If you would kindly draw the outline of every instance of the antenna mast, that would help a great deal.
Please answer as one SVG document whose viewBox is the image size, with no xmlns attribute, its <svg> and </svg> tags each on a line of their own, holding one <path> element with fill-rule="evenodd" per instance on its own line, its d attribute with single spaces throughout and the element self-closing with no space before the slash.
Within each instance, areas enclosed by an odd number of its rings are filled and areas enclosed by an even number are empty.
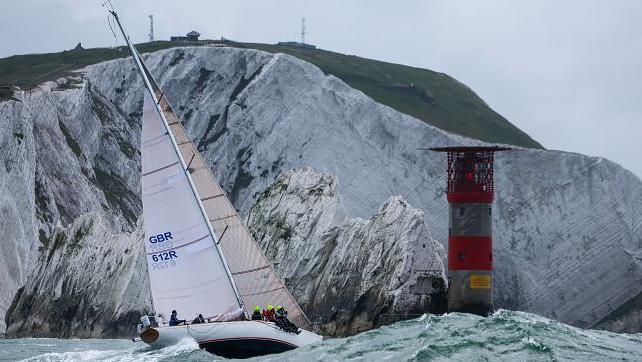
<svg viewBox="0 0 642 362">
<path fill-rule="evenodd" d="M 305 27 L 305 18 L 302 18 L 301 27 L 301 35 L 300 33 L 301 39 L 301 44 L 305 44 L 305 34 L 306 36 Z"/>
<path fill-rule="evenodd" d="M 149 39 L 150 42 L 154 42 L 154 36 L 153 19 L 153 14 L 148 15 L 148 16 L 150 20 L 150 24 Z"/>
</svg>

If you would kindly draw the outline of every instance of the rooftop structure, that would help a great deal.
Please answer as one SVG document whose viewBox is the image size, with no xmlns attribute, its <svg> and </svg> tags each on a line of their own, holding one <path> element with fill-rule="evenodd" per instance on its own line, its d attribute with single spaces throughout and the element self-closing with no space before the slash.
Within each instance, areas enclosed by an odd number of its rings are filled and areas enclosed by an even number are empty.
<svg viewBox="0 0 642 362">
<path fill-rule="evenodd" d="M 185 43 L 194 42 L 199 42 L 199 38 L 201 34 L 193 30 L 192 30 L 184 36 L 173 36 L 169 39 L 173 42 Z"/>
<path fill-rule="evenodd" d="M 283 46 L 289 46 L 302 48 L 309 49 L 316 49 L 316 47 L 315 45 L 297 42 L 292 41 L 289 41 L 285 42 L 278 42 L 278 45 Z"/>
</svg>

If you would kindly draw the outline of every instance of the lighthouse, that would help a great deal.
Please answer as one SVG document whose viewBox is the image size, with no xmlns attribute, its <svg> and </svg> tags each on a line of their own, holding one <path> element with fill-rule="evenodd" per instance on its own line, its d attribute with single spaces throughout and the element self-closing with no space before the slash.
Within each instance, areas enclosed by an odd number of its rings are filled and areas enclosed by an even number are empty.
<svg viewBox="0 0 642 362">
<path fill-rule="evenodd" d="M 448 268 L 449 287 L 448 292 L 448 311 L 469 313 L 487 316 L 493 311 L 493 282 L 492 278 L 493 264 L 492 233 L 492 204 L 494 199 L 493 162 L 495 152 L 510 150 L 510 148 L 494 147 L 446 147 L 429 149 L 434 151 L 447 153 L 447 179 L 446 192 L 449 205 Z"/>
</svg>

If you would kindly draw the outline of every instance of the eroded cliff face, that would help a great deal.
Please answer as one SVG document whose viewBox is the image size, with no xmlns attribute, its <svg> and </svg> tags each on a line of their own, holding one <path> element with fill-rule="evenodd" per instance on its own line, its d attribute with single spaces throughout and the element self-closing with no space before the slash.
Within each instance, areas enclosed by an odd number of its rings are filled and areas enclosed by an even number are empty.
<svg viewBox="0 0 642 362">
<path fill-rule="evenodd" d="M 452 135 L 381 105 L 310 64 L 288 56 L 241 49 L 200 47 L 165 50 L 144 57 L 216 176 L 242 214 L 247 215 L 254 201 L 283 171 L 305 166 L 334 175 L 341 181 L 337 187 L 346 216 L 372 219 L 367 226 L 356 221 L 353 230 L 364 230 L 376 224 L 374 216 L 392 195 L 399 195 L 429 216 L 424 221 L 436 240 L 447 240 L 447 206 L 443 195 L 445 156 L 416 150 L 422 147 L 480 143 Z M 53 273 L 54 269 L 40 266 L 39 252 L 59 227 L 66 229 L 87 212 L 99 215 L 107 232 L 117 235 L 133 233 L 140 210 L 140 172 L 139 139 L 143 88 L 131 59 L 120 59 L 90 66 L 73 79 L 65 79 L 16 96 L 19 100 L 0 101 L 0 159 L 4 168 L 0 175 L 0 230 L 8 236 L 0 239 L 3 252 L 0 256 L 0 314 L 4 313 L 19 287 L 28 280 L 50 280 L 30 272 Z M 641 247 L 642 241 L 642 182 L 635 176 L 609 160 L 558 151 L 522 150 L 498 155 L 496 171 L 497 192 L 494 213 L 495 306 L 539 313 L 583 327 L 597 321 L 642 291 Z"/>
<path fill-rule="evenodd" d="M 8 335 L 19 337 L 37 336 L 42 337 L 84 337 L 103 338 L 107 336 L 130 336 L 142 313 L 150 310 L 150 293 L 146 274 L 147 270 L 142 239 L 141 223 L 133 234 L 114 234 L 98 214 L 84 214 L 67 227 L 54 229 L 50 239 L 46 241 L 36 264 L 37 268 L 25 286 L 19 290 L 7 314 Z"/>
<path fill-rule="evenodd" d="M 440 243 L 431 239 L 429 231 L 424 222 L 424 214 L 399 197 L 391 197 L 370 219 L 348 218 L 342 209 L 336 178 L 327 173 L 318 173 L 309 168 L 284 172 L 258 198 L 248 214 L 248 226 L 286 284 L 320 332 L 326 335 L 347 335 L 370 329 L 376 326 L 427 312 L 445 313 L 445 282 L 444 269 L 445 251 Z"/>
<path fill-rule="evenodd" d="M 0 315 L 4 315 L 6 308 L 11 302 L 17 289 L 25 282 L 33 267 L 39 243 L 33 226 L 36 221 L 35 211 L 34 192 L 35 165 L 30 159 L 34 153 L 35 143 L 28 130 L 32 128 L 29 117 L 25 115 L 26 109 L 11 106 L 13 102 L 0 102 L 0 160 L 0 233 L 1 237 L 0 243 Z M 4 331 L 5 323 L 4 318 L 0 318 L 0 333 Z"/>
<path fill-rule="evenodd" d="M 16 293 L 35 269 L 52 272 L 37 263 L 38 257 L 52 238 L 54 230 L 71 224 L 85 213 L 92 212 L 103 218 L 107 231 L 127 233 L 133 230 L 141 208 L 138 188 L 140 184 L 139 168 L 140 158 L 137 149 L 139 141 L 140 125 L 137 117 L 125 117 L 86 81 L 77 78 L 43 85 L 40 89 L 29 92 L 15 92 L 15 100 L 0 102 L 0 192 L 0 303 L 0 315 L 4 315 Z M 4 317 L 0 322 L 0 331 L 4 331 Z"/>
</svg>

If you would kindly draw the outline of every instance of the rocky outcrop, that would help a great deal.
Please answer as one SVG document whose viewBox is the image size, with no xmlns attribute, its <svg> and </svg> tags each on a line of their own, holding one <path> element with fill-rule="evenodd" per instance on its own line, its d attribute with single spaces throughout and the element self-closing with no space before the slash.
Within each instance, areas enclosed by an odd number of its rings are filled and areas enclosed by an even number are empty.
<svg viewBox="0 0 642 362">
<path fill-rule="evenodd" d="M 432 239 L 424 220 L 424 213 L 412 207 L 400 197 L 391 197 L 370 219 L 346 218 L 341 206 L 336 177 L 326 173 L 318 173 L 309 168 L 285 172 L 259 196 L 248 215 L 248 226 L 269 259 L 273 261 L 276 270 L 321 333 L 328 335 L 347 335 L 370 329 L 378 325 L 427 312 L 445 312 L 445 282 L 444 269 L 445 251 L 440 243 Z"/>
<path fill-rule="evenodd" d="M 283 171 L 305 166 L 335 175 L 341 182 L 337 187 L 346 215 L 368 219 L 394 194 L 431 216 L 424 221 L 436 240 L 447 240 L 447 206 L 443 195 L 445 156 L 416 150 L 420 147 L 480 143 L 452 135 L 377 103 L 336 78 L 303 61 L 285 55 L 230 48 L 197 47 L 166 50 L 145 56 L 146 62 L 227 193 L 244 216 L 256 199 Z M 67 228 L 86 213 L 99 214 L 106 231 L 115 235 L 134 232 L 140 209 L 139 129 L 142 104 L 142 84 L 129 58 L 92 65 L 71 79 L 64 79 L 0 102 L 0 159 L 5 172 L 0 172 L 1 249 L 0 258 L 0 315 L 7 310 L 11 298 L 32 272 L 51 274 L 54 270 L 37 264 L 39 250 L 58 228 Z M 642 182 L 635 176 L 609 160 L 559 151 L 523 150 L 498 155 L 496 177 L 497 185 L 494 224 L 496 306 L 535 312 L 583 327 L 598 321 L 642 291 L 642 207 Z M 34 280 L 51 280 L 45 276 L 33 276 Z"/>
<path fill-rule="evenodd" d="M 85 213 L 67 228 L 57 228 L 45 242 L 34 272 L 24 287 L 19 290 L 7 314 L 8 335 L 19 337 L 35 336 L 42 337 L 62 337 L 103 338 L 107 336 L 130 336 L 141 314 L 150 310 L 150 295 L 140 225 L 133 234 L 113 234 L 99 215 Z"/>
<path fill-rule="evenodd" d="M 31 160 L 34 153 L 36 145 L 30 131 L 32 127 L 31 119 L 26 114 L 27 110 L 21 107 L 13 107 L 18 101 L 12 102 L 0 102 L 0 148 L 0 236 L 0 312 L 0 316 L 3 315 L 19 287 L 23 285 L 33 268 L 39 245 L 38 239 L 34 226 L 36 222 L 36 209 L 34 197 L 35 165 Z M 4 318 L 0 318 L 0 333 L 4 331 L 5 324 Z"/>
<path fill-rule="evenodd" d="M 393 197 L 369 220 L 345 218 L 341 209 L 336 180 L 330 175 L 304 169 L 284 173 L 266 190 L 252 207 L 249 224 L 269 258 L 274 261 L 278 272 L 318 329 L 327 335 L 342 335 L 351 334 L 420 313 L 444 311 L 444 251 L 442 245 L 431 239 L 421 211 L 413 208 L 399 197 Z M 50 337 L 125 337 L 130 335 L 141 314 L 148 312 L 151 305 L 140 223 L 133 233 L 114 234 L 98 214 L 84 214 L 66 228 L 58 227 L 52 231 L 51 238 L 45 240 L 34 272 L 17 294 L 7 313 L 8 335 L 19 337 L 29 336 Z"/>
<path fill-rule="evenodd" d="M 0 315 L 4 315 L 17 291 L 37 267 L 37 259 L 55 229 L 68 225 L 87 212 L 99 214 L 112 232 L 129 232 L 133 230 L 141 208 L 138 188 L 140 184 L 139 169 L 140 158 L 137 150 L 140 136 L 140 125 L 137 117 L 124 117 L 87 81 L 72 78 L 42 85 L 40 89 L 28 92 L 14 92 L 14 100 L 0 102 L 0 236 Z M 0 318 L 0 331 L 4 330 L 4 318 Z"/>
</svg>

